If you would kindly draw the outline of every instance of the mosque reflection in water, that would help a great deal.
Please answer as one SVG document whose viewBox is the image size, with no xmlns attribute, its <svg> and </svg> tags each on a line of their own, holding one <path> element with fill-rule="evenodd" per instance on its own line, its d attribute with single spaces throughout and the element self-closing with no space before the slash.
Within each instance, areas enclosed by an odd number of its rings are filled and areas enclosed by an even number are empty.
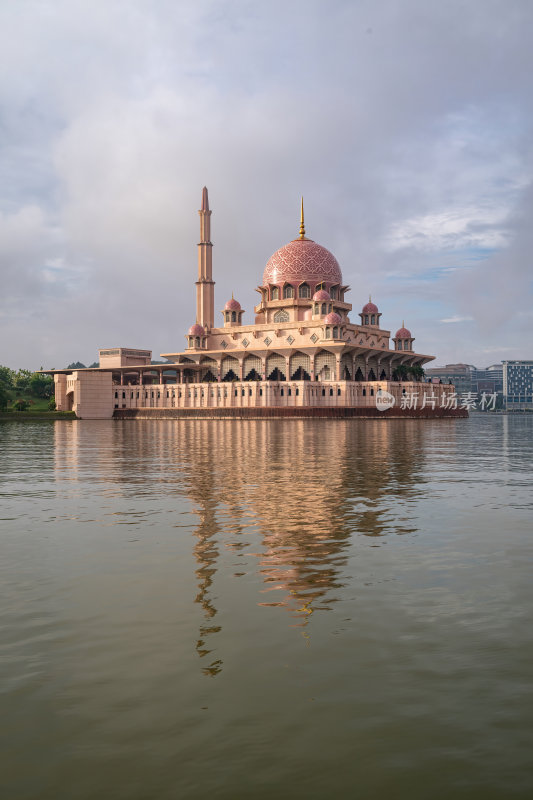
<svg viewBox="0 0 533 800">
<path fill-rule="evenodd" d="M 375 537 L 412 532 L 413 524 L 405 510 L 406 500 L 418 487 L 424 450 L 421 439 L 428 436 L 418 420 L 375 421 L 303 420 L 246 421 L 220 420 L 184 420 L 111 423 L 114 453 L 127 453 L 113 479 L 122 484 L 140 483 L 143 493 L 151 483 L 156 496 L 178 494 L 188 497 L 199 520 L 193 531 L 198 591 L 194 599 L 204 612 L 196 646 L 199 657 L 206 660 L 205 674 L 216 675 L 222 668 L 222 660 L 215 658 L 216 634 L 222 630 L 217 618 L 215 583 L 219 569 L 227 569 L 227 552 L 243 556 L 243 571 L 232 573 L 237 578 L 253 570 L 260 576 L 262 586 L 257 605 L 288 610 L 292 625 L 302 627 L 304 635 L 313 613 L 328 610 L 349 578 L 345 571 L 349 548 L 357 536 Z M 109 439 L 109 423 L 102 423 L 101 436 Z"/>
</svg>

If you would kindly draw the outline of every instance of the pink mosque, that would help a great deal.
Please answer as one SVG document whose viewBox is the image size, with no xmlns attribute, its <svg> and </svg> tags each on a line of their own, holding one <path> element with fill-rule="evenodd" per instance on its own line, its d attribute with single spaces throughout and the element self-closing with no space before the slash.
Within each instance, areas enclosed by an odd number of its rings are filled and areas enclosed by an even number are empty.
<svg viewBox="0 0 533 800">
<path fill-rule="evenodd" d="M 344 283 L 340 265 L 332 253 L 306 236 L 302 201 L 299 236 L 275 252 L 265 266 L 253 323 L 243 322 L 244 310 L 233 295 L 222 308 L 222 325 L 216 326 L 209 196 L 205 186 L 202 193 L 196 289 L 196 319 L 186 333 L 186 348 L 161 354 L 167 363 L 152 365 L 152 351 L 123 347 L 99 349 L 99 368 L 54 371 L 57 410 L 74 410 L 79 418 L 146 418 L 192 416 L 252 417 L 285 416 L 367 416 L 387 418 L 393 416 L 464 416 L 460 409 L 448 408 L 447 393 L 453 393 L 454 386 L 431 385 L 433 402 L 422 409 L 407 405 L 405 396 L 421 395 L 420 368 L 435 357 L 415 352 L 413 335 L 403 324 L 391 339 L 390 331 L 381 328 L 379 307 L 370 300 L 360 309 L 358 323 L 350 320 L 352 305 L 345 300 L 349 287 Z"/>
</svg>

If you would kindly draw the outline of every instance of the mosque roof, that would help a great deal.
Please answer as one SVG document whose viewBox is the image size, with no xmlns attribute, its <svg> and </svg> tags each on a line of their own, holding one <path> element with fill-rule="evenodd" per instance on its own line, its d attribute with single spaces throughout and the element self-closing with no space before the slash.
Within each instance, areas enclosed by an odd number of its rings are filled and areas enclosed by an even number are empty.
<svg viewBox="0 0 533 800">
<path fill-rule="evenodd" d="M 306 281 L 314 283 L 323 281 L 332 284 L 342 283 L 342 275 L 340 267 L 334 255 L 325 248 L 309 239 L 304 238 L 291 241 L 272 255 L 266 265 L 263 276 L 263 285 L 285 283 L 283 282 L 298 283 Z"/>
<path fill-rule="evenodd" d="M 205 335 L 205 331 L 202 325 L 196 323 L 190 327 L 188 333 L 188 335 L 198 336 L 202 336 Z"/>
<path fill-rule="evenodd" d="M 376 313 L 378 312 L 378 308 L 373 302 L 369 301 L 362 309 L 362 313 Z"/>
<path fill-rule="evenodd" d="M 290 242 L 275 252 L 267 262 L 263 275 L 263 285 L 289 283 L 297 284 L 307 281 L 312 283 L 323 282 L 331 284 L 342 283 L 342 275 L 340 267 L 336 259 L 330 251 L 305 236 L 304 211 L 302 197 L 299 238 Z"/>
<path fill-rule="evenodd" d="M 402 326 L 396 333 L 396 337 L 394 338 L 404 339 L 408 339 L 412 338 L 411 332 L 406 328 Z"/>
<path fill-rule="evenodd" d="M 326 301 L 330 301 L 331 299 L 330 295 L 326 290 L 322 289 L 321 289 L 314 294 L 312 299 L 316 302 Z"/>
<path fill-rule="evenodd" d="M 225 305 L 224 310 L 229 311 L 235 310 L 236 311 L 241 310 L 241 306 L 239 302 L 235 299 L 233 297 L 228 301 L 227 301 Z"/>
<path fill-rule="evenodd" d="M 342 321 L 341 317 L 335 312 L 331 312 L 324 318 L 324 322 L 327 324 L 332 324 L 337 325 L 341 323 Z"/>
</svg>

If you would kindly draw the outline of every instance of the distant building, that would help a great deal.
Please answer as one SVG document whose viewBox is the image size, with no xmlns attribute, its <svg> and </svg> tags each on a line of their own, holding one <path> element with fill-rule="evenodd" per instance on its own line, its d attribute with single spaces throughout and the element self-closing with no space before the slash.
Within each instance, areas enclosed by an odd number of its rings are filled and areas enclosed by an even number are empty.
<svg viewBox="0 0 533 800">
<path fill-rule="evenodd" d="M 472 371 L 472 378 L 473 390 L 480 394 L 484 392 L 488 394 L 496 393 L 503 394 L 503 365 L 501 364 L 492 365 L 484 369 L 476 369 Z"/>
<path fill-rule="evenodd" d="M 460 363 L 457 364 L 449 364 L 442 367 L 433 367 L 425 369 L 426 377 L 430 379 L 434 382 L 438 380 L 445 384 L 454 384 L 457 393 L 461 394 L 473 391 L 477 391 L 477 389 L 473 389 L 473 384 L 472 375 L 477 369 L 471 365 Z"/>
<path fill-rule="evenodd" d="M 533 410 L 533 360 L 509 360 L 503 362 L 503 390 L 505 406 L 507 410 L 512 411 Z"/>
</svg>

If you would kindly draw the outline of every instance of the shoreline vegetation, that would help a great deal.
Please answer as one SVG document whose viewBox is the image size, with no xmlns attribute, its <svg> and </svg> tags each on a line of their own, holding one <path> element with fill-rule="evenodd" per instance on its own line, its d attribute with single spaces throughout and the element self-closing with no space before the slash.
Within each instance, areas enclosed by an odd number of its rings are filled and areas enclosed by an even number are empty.
<svg viewBox="0 0 533 800">
<path fill-rule="evenodd" d="M 0 420 L 41 420 L 76 419 L 75 412 L 64 412 L 56 410 L 54 395 L 54 382 L 51 376 L 28 370 L 20 369 L 16 371 L 4 366 L 0 366 Z"/>
<path fill-rule="evenodd" d="M 73 411 L 37 411 L 32 410 L 28 411 L 0 411 L 0 421 L 33 421 L 66 420 L 73 420 L 78 419 L 76 415 Z"/>
</svg>

